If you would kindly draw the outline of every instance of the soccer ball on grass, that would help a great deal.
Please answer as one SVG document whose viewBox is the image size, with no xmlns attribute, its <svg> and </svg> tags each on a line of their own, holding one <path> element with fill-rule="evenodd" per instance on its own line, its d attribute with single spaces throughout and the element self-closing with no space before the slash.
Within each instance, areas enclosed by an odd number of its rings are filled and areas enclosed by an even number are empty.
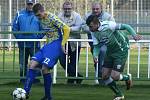
<svg viewBox="0 0 150 100">
<path fill-rule="evenodd" d="M 16 88 L 13 92 L 12 94 L 13 96 L 13 100 L 26 100 L 26 91 L 24 89 L 20 88 Z"/>
</svg>

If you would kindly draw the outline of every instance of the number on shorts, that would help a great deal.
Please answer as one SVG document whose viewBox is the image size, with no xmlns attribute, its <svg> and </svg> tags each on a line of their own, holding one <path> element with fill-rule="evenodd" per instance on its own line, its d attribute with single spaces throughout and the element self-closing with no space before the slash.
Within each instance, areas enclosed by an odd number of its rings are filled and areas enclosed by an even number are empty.
<svg viewBox="0 0 150 100">
<path fill-rule="evenodd" d="M 49 58 L 45 58 L 44 63 L 48 64 L 50 60 Z"/>
</svg>

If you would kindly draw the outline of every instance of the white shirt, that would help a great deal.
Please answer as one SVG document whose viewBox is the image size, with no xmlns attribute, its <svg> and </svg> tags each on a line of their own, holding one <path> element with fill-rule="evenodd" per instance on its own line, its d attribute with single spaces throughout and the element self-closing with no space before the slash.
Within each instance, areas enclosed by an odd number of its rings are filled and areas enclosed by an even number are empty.
<svg viewBox="0 0 150 100">
<path fill-rule="evenodd" d="M 60 12 L 58 15 L 58 16 L 61 20 L 62 21 L 68 25 L 69 27 L 70 25 L 71 31 L 69 38 L 72 39 L 80 39 L 81 37 L 80 33 L 81 27 L 83 23 L 83 21 L 80 15 L 74 11 L 73 10 L 70 17 L 66 17 L 64 16 L 64 12 Z M 70 42 L 71 48 L 73 52 L 76 48 L 76 42 Z M 81 45 L 80 42 L 79 45 Z"/>
</svg>

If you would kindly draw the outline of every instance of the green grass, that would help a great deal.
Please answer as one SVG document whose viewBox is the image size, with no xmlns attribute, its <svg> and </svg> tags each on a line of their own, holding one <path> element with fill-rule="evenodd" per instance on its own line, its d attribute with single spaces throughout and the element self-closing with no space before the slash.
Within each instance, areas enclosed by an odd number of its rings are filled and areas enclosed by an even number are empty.
<svg viewBox="0 0 150 100">
<path fill-rule="evenodd" d="M 72 85 L 60 84 L 56 84 L 58 85 L 53 85 L 52 89 L 52 93 L 54 100 L 84 100 L 82 99 L 89 100 L 112 100 L 114 94 L 113 94 L 109 88 L 105 86 L 91 85 L 81 84 L 83 85 Z M 125 86 L 121 84 L 124 84 L 122 83 L 117 83 L 122 85 L 120 86 L 125 94 L 126 99 L 124 100 L 149 100 L 150 97 L 149 92 L 149 86 L 150 82 L 148 81 L 145 82 L 147 83 L 144 83 L 140 81 L 136 81 L 134 82 L 134 86 L 131 90 L 127 91 L 125 90 Z M 23 87 L 23 85 L 22 85 L 17 82 L 13 82 L 5 84 L 0 84 L 0 100 L 10 100 L 12 99 L 11 92 L 17 87 Z M 37 85 L 33 85 L 31 95 L 29 100 L 40 100 L 40 99 L 43 95 L 43 85 L 41 84 L 35 84 Z"/>
<path fill-rule="evenodd" d="M 84 80 L 82 84 L 83 85 L 69 85 L 65 84 L 67 79 L 59 79 L 65 76 L 64 70 L 62 68 L 58 63 L 58 71 L 57 76 L 58 74 L 57 84 L 53 85 L 52 92 L 52 94 L 54 98 L 54 100 L 84 100 L 82 99 L 89 100 L 112 100 L 114 94 L 111 91 L 108 87 L 104 86 L 102 86 L 94 85 L 94 71 L 93 62 L 91 54 L 89 54 L 89 76 L 90 80 Z M 148 78 L 147 77 L 147 69 L 148 63 L 147 65 L 148 59 L 148 50 L 146 49 L 142 49 L 141 53 L 141 57 L 140 62 L 141 60 L 140 67 L 140 79 L 137 79 L 137 50 L 133 49 L 132 51 L 131 49 L 130 69 L 131 74 L 132 73 L 134 80 L 134 85 L 132 89 L 128 91 L 125 90 L 125 86 L 124 82 L 118 82 L 118 83 L 125 94 L 125 100 L 149 100 L 150 97 L 149 92 L 149 86 L 150 82 Z M 19 83 L 19 73 L 18 54 L 18 50 L 16 50 L 14 67 L 13 64 L 13 52 L 5 51 L 5 56 L 4 58 L 3 56 L 3 50 L 1 50 L 0 53 L 0 100 L 12 100 L 11 92 L 17 87 L 23 87 L 23 85 Z M 41 84 L 37 84 L 33 85 L 31 95 L 29 100 L 40 100 L 40 99 L 43 95 L 44 91 L 43 90 L 43 81 L 41 76 Z M 86 66 L 85 63 L 86 59 L 85 58 L 85 52 L 83 49 L 80 56 L 79 66 L 79 70 L 85 77 L 85 70 Z M 3 57 L 5 62 L 4 64 L 3 62 Z M 126 67 L 125 69 L 125 74 L 126 72 Z"/>
</svg>

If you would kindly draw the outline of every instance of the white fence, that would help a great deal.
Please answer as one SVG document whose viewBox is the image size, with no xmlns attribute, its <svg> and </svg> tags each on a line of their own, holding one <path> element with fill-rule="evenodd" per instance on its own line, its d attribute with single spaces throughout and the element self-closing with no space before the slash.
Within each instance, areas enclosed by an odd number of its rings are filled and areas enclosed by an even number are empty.
<svg viewBox="0 0 150 100">
<path fill-rule="evenodd" d="M 148 63 L 147 70 L 147 77 L 149 80 L 150 76 L 150 40 L 141 40 L 137 42 L 133 40 L 130 40 L 130 43 L 136 43 L 138 51 L 137 64 L 137 76 L 136 76 L 139 80 L 140 76 L 140 66 L 141 68 L 140 63 L 141 57 L 140 59 L 141 55 L 140 57 L 141 53 L 141 49 L 142 45 L 140 44 L 144 43 L 148 44 L 148 60 L 147 65 Z M 89 49 L 89 47 L 88 43 L 87 44 L 85 47 L 86 47 L 86 60 L 85 64 L 86 68 L 85 74 L 85 78 L 88 79 L 89 75 L 88 72 L 89 74 L 89 66 L 88 68 L 89 62 L 88 58 L 88 53 L 90 53 L 88 47 Z M 78 46 L 78 42 L 86 42 L 92 42 L 92 40 L 86 39 L 70 39 L 67 41 L 73 41 L 77 42 L 77 48 Z M 129 50 L 127 64 L 127 72 L 125 73 L 130 73 L 130 48 Z M 54 67 L 54 70 L 53 83 L 56 83 L 57 75 L 57 67 Z M 78 76 L 77 77 L 78 70 L 78 62 L 77 62 L 76 63 L 76 79 Z M 67 65 L 66 63 L 66 68 L 65 75 L 66 79 L 68 77 L 67 74 Z M 76 54 L 77 56 L 76 62 L 77 61 L 79 61 L 78 60 L 78 50 Z M 96 75 L 96 79 L 98 75 L 97 76 L 97 71 L 95 77 Z M 66 54 L 66 58 L 67 60 L 67 56 Z M 98 69 L 97 67 L 96 69 Z"/>
<path fill-rule="evenodd" d="M 140 75 L 142 68 L 140 65 L 142 64 L 140 64 L 141 62 L 141 52 L 144 52 L 142 51 L 143 43 L 146 44 L 147 44 L 147 48 L 148 52 L 146 55 L 148 55 L 148 58 L 145 59 L 147 59 L 146 64 L 147 66 L 146 67 L 147 73 L 145 73 L 146 75 L 146 77 L 144 78 L 149 79 L 150 77 L 150 40 L 141 40 L 137 42 L 133 41 L 135 40 L 130 40 L 130 43 L 132 43 L 136 44 L 137 47 L 136 47 L 138 54 L 137 59 L 136 57 L 137 61 L 135 61 L 137 65 L 136 72 L 136 78 L 140 78 Z M 87 42 L 84 44 L 86 44 L 84 48 L 86 48 L 86 57 L 85 68 L 86 66 L 85 73 L 85 78 L 88 79 L 89 75 L 89 58 L 88 54 L 90 53 L 89 48 L 88 42 L 92 42 L 92 40 L 86 39 L 70 39 L 67 41 L 73 41 L 77 42 L 77 48 L 80 41 L 81 42 Z M 0 39 L 0 42 L 10 42 L 25 41 L 39 41 L 43 42 L 47 40 L 45 39 Z M 129 51 L 127 63 L 127 70 L 126 70 L 127 72 L 125 73 L 132 73 L 131 69 L 129 68 L 131 67 L 130 64 L 131 63 L 132 63 L 130 59 L 131 59 L 131 57 L 130 48 Z M 54 67 L 53 76 L 53 83 L 56 83 L 56 80 L 58 76 L 57 75 L 57 67 Z M 67 78 L 68 77 L 67 72 L 67 60 L 68 58 L 66 54 L 66 67 L 65 74 L 64 78 Z M 78 63 L 77 61 L 76 64 L 76 79 L 78 76 L 77 74 L 78 70 Z M 77 60 L 78 62 L 78 52 L 77 54 Z M 57 66 L 56 64 L 55 66 Z"/>
</svg>

